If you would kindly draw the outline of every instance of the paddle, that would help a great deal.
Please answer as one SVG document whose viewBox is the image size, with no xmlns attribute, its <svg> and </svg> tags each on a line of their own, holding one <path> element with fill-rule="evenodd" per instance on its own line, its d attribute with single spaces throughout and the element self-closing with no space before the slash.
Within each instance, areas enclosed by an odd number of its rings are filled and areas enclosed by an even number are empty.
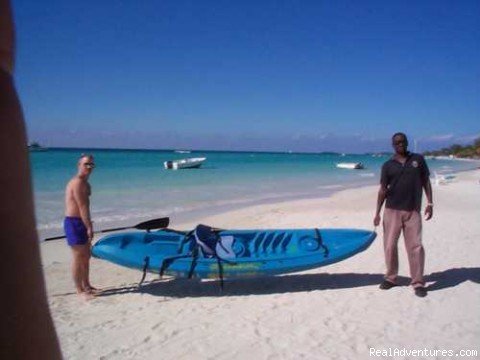
<svg viewBox="0 0 480 360">
<path fill-rule="evenodd" d="M 134 228 L 140 230 L 146 230 L 164 228 L 168 227 L 169 221 L 169 217 L 154 219 L 140 223 L 134 226 L 131 226 L 115 228 L 106 229 L 94 232 L 95 234 L 109 232 Z M 52 237 L 44 239 L 44 241 L 49 241 L 54 240 L 61 239 L 66 237 L 66 234 L 61 236 Z"/>
</svg>

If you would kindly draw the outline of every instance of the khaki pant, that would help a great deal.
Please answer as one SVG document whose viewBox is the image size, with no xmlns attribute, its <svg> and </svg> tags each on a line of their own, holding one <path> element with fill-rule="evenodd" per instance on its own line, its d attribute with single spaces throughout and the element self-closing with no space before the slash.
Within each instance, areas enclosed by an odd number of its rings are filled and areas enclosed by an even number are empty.
<svg viewBox="0 0 480 360">
<path fill-rule="evenodd" d="M 398 272 L 398 248 L 397 246 L 401 231 L 403 230 L 404 240 L 409 262 L 411 280 L 411 284 L 414 288 L 426 285 L 423 278 L 425 257 L 424 249 L 422 243 L 422 222 L 420 213 L 417 211 L 411 211 L 395 210 L 386 208 L 383 217 L 384 239 L 384 248 L 387 271 L 386 269 L 385 279 L 396 284 Z"/>
</svg>

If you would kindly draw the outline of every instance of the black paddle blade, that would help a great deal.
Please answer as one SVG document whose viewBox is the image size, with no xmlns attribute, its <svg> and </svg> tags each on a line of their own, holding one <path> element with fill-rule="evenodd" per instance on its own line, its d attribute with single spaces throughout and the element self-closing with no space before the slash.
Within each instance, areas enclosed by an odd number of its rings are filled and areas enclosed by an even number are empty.
<svg viewBox="0 0 480 360">
<path fill-rule="evenodd" d="M 155 219 L 140 223 L 133 227 L 136 229 L 142 230 L 146 230 L 164 228 L 168 227 L 169 223 L 169 219 L 170 218 L 167 217 L 163 218 Z"/>
<path fill-rule="evenodd" d="M 60 236 L 52 237 L 44 239 L 44 241 L 49 241 L 54 240 L 61 239 L 66 237 L 66 235 L 64 235 Z"/>
</svg>

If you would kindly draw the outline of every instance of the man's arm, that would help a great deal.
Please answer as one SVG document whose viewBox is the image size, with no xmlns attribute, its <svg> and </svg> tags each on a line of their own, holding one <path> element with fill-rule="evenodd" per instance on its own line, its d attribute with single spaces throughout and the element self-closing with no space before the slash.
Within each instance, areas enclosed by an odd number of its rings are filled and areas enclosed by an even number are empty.
<svg viewBox="0 0 480 360">
<path fill-rule="evenodd" d="M 423 184 L 423 188 L 425 192 L 427 199 L 427 205 L 425 209 L 425 220 L 429 220 L 432 218 L 433 214 L 433 195 L 431 183 L 429 178 L 427 177 Z"/>
<path fill-rule="evenodd" d="M 377 202 L 376 211 L 374 219 L 374 226 L 378 226 L 380 223 L 381 218 L 380 215 L 381 210 L 384 202 L 386 198 L 387 190 L 388 179 L 386 163 L 381 168 L 380 186 L 377 197 Z"/>
<path fill-rule="evenodd" d="M 10 4 L 8 0 L 0 0 L 0 69 L 2 69 L 9 74 L 13 74 L 14 60 L 14 29 Z"/>
<path fill-rule="evenodd" d="M 377 197 L 377 202 L 376 211 L 374 219 L 374 226 L 378 226 L 380 223 L 381 218 L 380 215 L 381 210 L 384 202 L 386 198 L 386 189 L 384 185 L 382 184 L 379 189 Z"/>
<path fill-rule="evenodd" d="M 425 192 L 427 199 L 427 205 L 425 209 L 425 220 L 429 220 L 432 218 L 433 214 L 433 199 L 432 188 L 430 180 L 430 172 L 427 164 L 423 156 L 421 158 L 422 179 L 422 183 L 423 189 Z"/>
<path fill-rule="evenodd" d="M 74 197 L 79 209 L 81 218 L 86 227 L 89 240 L 92 240 L 93 236 L 93 226 L 91 221 L 90 212 L 90 206 L 88 186 L 85 182 L 78 180 L 77 179 L 73 186 L 73 193 Z"/>
<path fill-rule="evenodd" d="M 24 123 L 21 107 L 15 90 L 11 74 L 13 69 L 13 24 L 9 0 L 0 0 L 0 152 L 2 156 L 2 171 L 0 175 L 0 196 L 2 203 L 0 207 L 0 226 L 2 230 L 0 249 L 2 256 L 0 263 L 0 287 L 2 291 L 0 298 L 0 338 L 2 342 L 0 348 L 0 359 L 62 359 L 53 323 L 50 314 L 47 302 L 36 229 L 27 145 Z"/>
</svg>

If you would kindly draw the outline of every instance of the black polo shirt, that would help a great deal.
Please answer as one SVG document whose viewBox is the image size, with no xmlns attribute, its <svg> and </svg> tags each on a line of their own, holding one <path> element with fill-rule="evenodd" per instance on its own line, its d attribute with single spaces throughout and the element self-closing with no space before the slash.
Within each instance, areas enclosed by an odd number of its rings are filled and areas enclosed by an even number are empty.
<svg viewBox="0 0 480 360">
<path fill-rule="evenodd" d="M 392 157 L 392 158 L 383 164 L 381 174 L 381 184 L 387 189 L 386 208 L 401 210 L 411 211 L 415 210 L 420 211 L 421 207 L 423 185 L 428 180 L 430 173 L 427 165 L 423 156 L 415 153 L 408 153 L 407 162 L 403 165 Z"/>
</svg>

